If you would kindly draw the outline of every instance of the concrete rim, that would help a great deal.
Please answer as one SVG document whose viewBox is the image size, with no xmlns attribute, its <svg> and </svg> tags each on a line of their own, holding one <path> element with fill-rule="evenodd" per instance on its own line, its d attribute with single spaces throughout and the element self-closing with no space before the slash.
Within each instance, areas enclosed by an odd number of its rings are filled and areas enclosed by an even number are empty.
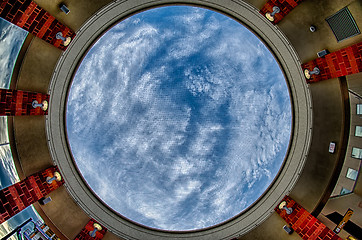
<svg viewBox="0 0 362 240">
<path fill-rule="evenodd" d="M 102 8 L 95 14 L 77 31 L 77 35 L 67 49 L 61 56 L 54 71 L 49 87 L 50 101 L 49 114 L 46 118 L 46 125 L 48 145 L 53 161 L 59 168 L 64 179 L 67 190 L 80 207 L 90 216 L 106 227 L 110 231 L 119 236 L 128 239 L 228 239 L 245 234 L 260 224 L 269 217 L 280 200 L 291 191 L 296 183 L 303 168 L 309 149 L 311 138 L 312 118 L 311 97 L 301 69 L 299 59 L 294 49 L 281 31 L 260 14 L 259 10 L 246 3 L 223 0 L 153 0 L 123 1 L 117 0 Z M 101 202 L 88 187 L 80 175 L 74 162 L 68 144 L 65 126 L 65 113 L 68 90 L 79 63 L 86 52 L 97 39 L 101 35 L 114 24 L 129 16 L 145 10 L 167 4 L 188 4 L 203 7 L 220 12 L 242 23 L 256 34 L 266 44 L 277 59 L 285 75 L 290 91 L 293 113 L 293 125 L 289 149 L 283 166 L 275 180 L 265 193 L 248 209 L 236 217 L 221 224 L 208 228 L 194 231 L 174 232 L 151 229 L 129 221 L 121 217 Z"/>
</svg>

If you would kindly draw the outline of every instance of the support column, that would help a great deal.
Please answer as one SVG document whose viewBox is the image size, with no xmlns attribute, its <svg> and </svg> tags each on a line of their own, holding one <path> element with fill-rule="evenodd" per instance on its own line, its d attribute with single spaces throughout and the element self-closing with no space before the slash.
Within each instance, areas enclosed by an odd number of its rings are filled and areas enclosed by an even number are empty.
<svg viewBox="0 0 362 240">
<path fill-rule="evenodd" d="M 106 228 L 97 222 L 93 219 L 90 219 L 88 223 L 87 224 L 75 238 L 75 240 L 101 240 L 104 236 L 107 231 L 107 228 Z"/>
<path fill-rule="evenodd" d="M 0 191 L 0 224 L 7 220 L 35 202 L 39 200 L 61 186 L 64 182 L 61 178 L 57 167 L 53 166 L 45 170 L 32 175 L 19 182 Z"/>
<path fill-rule="evenodd" d="M 68 42 L 64 42 L 63 40 L 56 37 L 59 31 L 64 38 L 70 37 L 72 40 L 76 34 L 72 30 L 65 26 L 43 9 L 39 7 L 36 3 L 30 0 L 2 0 L 0 4 L 0 17 L 16 25 L 49 43 L 62 50 L 66 50 Z"/>
<path fill-rule="evenodd" d="M 48 94 L 37 93 L 17 90 L 5 89 L 0 89 L 0 116 L 7 116 L 30 115 L 48 115 L 48 109 L 47 109 L 49 98 Z"/>
<path fill-rule="evenodd" d="M 279 22 L 291 11 L 303 1 L 304 0 L 270 0 L 261 8 L 260 13 L 265 16 L 266 16 L 267 13 L 274 13 L 272 12 L 276 13 L 271 15 L 273 15 L 272 17 L 274 18 L 270 18 L 266 17 L 274 24 L 276 24 Z M 279 11 L 275 9 L 275 7 L 279 7 Z"/>
<path fill-rule="evenodd" d="M 350 46 L 342 49 L 328 54 L 323 57 L 318 58 L 309 62 L 302 64 L 302 68 L 303 72 L 306 70 L 312 71 L 316 66 L 319 70 L 319 74 L 314 74 L 310 76 L 310 80 L 306 78 L 307 83 L 311 83 L 320 81 L 344 76 L 357 73 L 362 72 L 362 42 Z"/>
<path fill-rule="evenodd" d="M 328 240 L 342 240 L 341 238 L 317 219 L 287 195 L 283 199 L 275 209 L 275 210 L 286 222 L 302 239 L 306 239 L 313 240 L 317 239 Z"/>
</svg>

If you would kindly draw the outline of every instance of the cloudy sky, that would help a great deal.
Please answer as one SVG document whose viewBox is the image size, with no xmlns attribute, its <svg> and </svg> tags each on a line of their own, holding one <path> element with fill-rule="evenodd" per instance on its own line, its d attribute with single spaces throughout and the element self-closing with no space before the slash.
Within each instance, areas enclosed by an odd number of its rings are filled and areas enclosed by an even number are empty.
<svg viewBox="0 0 362 240">
<path fill-rule="evenodd" d="M 18 27 L 0 18 L 0 84 L 0 88 L 8 89 L 10 84 L 11 77 L 13 68 L 20 49 L 26 37 L 27 33 Z M 11 153 L 10 148 L 8 144 L 9 140 L 7 128 L 7 117 L 0 117 L 0 157 L 1 161 L 0 170 L 0 189 L 4 188 L 20 180 L 19 179 L 16 172 Z"/>
<path fill-rule="evenodd" d="M 9 86 L 10 80 L 12 73 L 13 68 L 20 49 L 25 39 L 27 32 L 12 24 L 0 18 L 0 32 L 1 30 L 0 39 L 0 88 L 8 88 Z"/>
<path fill-rule="evenodd" d="M 270 52 L 252 33 L 240 24 L 225 16 L 208 10 L 192 7 L 173 6 L 150 10 L 131 17 L 110 29 L 91 49 L 82 62 L 74 78 L 67 103 L 67 128 L 69 140 L 75 161 L 88 184 L 103 201 L 125 217 L 149 227 L 170 230 L 188 230 L 208 227 L 222 222 L 236 215 L 249 206 L 263 193 L 274 178 L 284 159 L 290 136 L 291 124 L 291 112 L 288 90 L 280 68 Z"/>
<path fill-rule="evenodd" d="M 0 88 L 9 88 L 13 68 L 20 49 L 27 35 L 27 32 L 12 24 L 0 18 Z M 0 189 L 7 187 L 19 181 L 19 178 L 14 164 L 10 147 L 7 143 L 9 142 L 7 126 L 7 117 L 0 117 Z M 37 214 L 35 209 L 31 206 L 15 216 L 0 225 L 0 238 L 4 237 L 9 232 L 28 219 L 31 218 L 35 221 L 39 220 L 40 218 Z M 17 240 L 16 235 L 13 235 L 10 239 Z M 33 228 L 32 224 L 29 224 L 24 227 Z"/>
</svg>

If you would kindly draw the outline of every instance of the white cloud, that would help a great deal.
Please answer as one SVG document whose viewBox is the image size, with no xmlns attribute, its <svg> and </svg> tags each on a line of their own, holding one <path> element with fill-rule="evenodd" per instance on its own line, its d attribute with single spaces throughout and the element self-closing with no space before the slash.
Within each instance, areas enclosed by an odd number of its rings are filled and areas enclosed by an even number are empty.
<svg viewBox="0 0 362 240">
<path fill-rule="evenodd" d="M 4 131 L 0 131 L 0 144 L 8 143 L 9 142 L 8 131 L 6 130 L 7 128 L 7 117 L 5 116 L 1 116 L 0 119 L 0 129 Z"/>
<path fill-rule="evenodd" d="M 13 230 L 13 229 L 10 224 L 6 221 L 0 224 L 0 237 L 2 238 L 4 237 Z M 17 239 L 16 235 L 12 235 L 9 239 L 13 240 L 17 240 Z"/>
<path fill-rule="evenodd" d="M 201 186 L 202 185 L 200 181 L 194 180 L 190 180 L 185 183 L 179 183 L 174 192 L 177 201 L 181 201 L 188 197 L 189 195 L 195 191 L 199 191 Z"/>
<path fill-rule="evenodd" d="M 69 140 L 77 163 L 83 175 L 95 192 L 113 208 L 125 216 L 148 226 L 172 230 L 194 229 L 214 225 L 237 214 L 255 201 L 266 188 L 276 174 L 271 168 L 281 164 L 289 141 L 291 118 L 287 88 L 280 70 L 272 56 L 254 35 L 229 20 L 201 9 L 188 11 L 184 16 L 174 10 L 180 17 L 171 17 L 165 13 L 167 21 L 154 22 L 158 14 L 148 14 L 148 21 L 141 15 L 127 20 L 116 26 L 96 43 L 84 60 L 77 73 L 70 93 L 67 114 Z M 177 27 L 179 21 L 188 24 Z"/>
<path fill-rule="evenodd" d="M 14 25 L 0 18 L 0 27 L 1 31 L 0 38 L 0 88 L 8 88 L 9 86 L 13 68 L 19 51 L 24 41 L 27 34 L 25 31 Z"/>
<path fill-rule="evenodd" d="M 11 184 L 2 182 L 2 178 L 0 178 L 0 187 L 3 188 L 7 187 L 10 185 L 20 181 L 19 177 L 16 170 L 12 156 L 11 150 L 9 145 L 5 145 L 0 147 L 0 152 L 1 166 L 2 164 L 1 168 L 4 169 L 7 174 L 6 178 L 8 179 L 6 180 L 10 180 L 10 183 Z M 1 176 L 4 177 L 6 176 Z"/>
</svg>

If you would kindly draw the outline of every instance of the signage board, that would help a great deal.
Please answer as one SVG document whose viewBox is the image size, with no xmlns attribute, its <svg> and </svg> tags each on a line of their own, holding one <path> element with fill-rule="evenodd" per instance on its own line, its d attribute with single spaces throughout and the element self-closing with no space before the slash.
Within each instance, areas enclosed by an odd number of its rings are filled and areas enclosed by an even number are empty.
<svg viewBox="0 0 362 240">
<path fill-rule="evenodd" d="M 336 152 L 335 151 L 336 143 L 334 142 L 330 142 L 329 148 L 329 152 L 332 153 Z"/>
<path fill-rule="evenodd" d="M 342 220 L 336 227 L 333 231 L 338 234 L 342 230 L 345 225 L 349 220 L 353 213 L 353 210 L 349 209 L 348 209 L 344 216 Z"/>
</svg>

